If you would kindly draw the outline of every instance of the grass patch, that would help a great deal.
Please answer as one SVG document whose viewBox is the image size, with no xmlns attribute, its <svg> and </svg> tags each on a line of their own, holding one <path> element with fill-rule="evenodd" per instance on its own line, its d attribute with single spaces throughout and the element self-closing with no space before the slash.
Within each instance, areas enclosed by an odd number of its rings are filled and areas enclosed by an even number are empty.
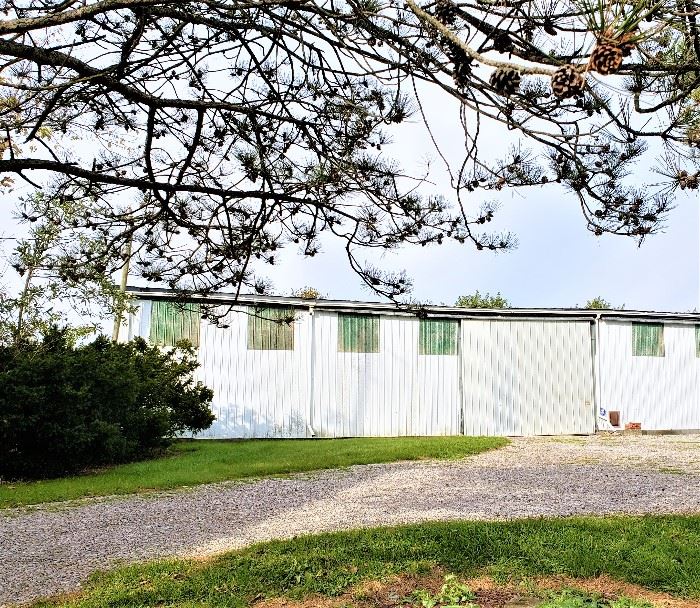
<svg viewBox="0 0 700 608">
<path fill-rule="evenodd" d="M 605 575 L 650 589 L 690 598 L 700 598 L 700 517 L 696 516 L 631 517 L 535 519 L 506 522 L 446 522 L 326 534 L 261 544 L 207 561 L 173 560 L 134 565 L 94 575 L 81 596 L 38 605 L 80 608 L 107 606 L 130 608 L 139 606 L 202 607 L 247 607 L 259 599 L 283 596 L 296 599 L 311 595 L 337 596 L 356 584 L 397 574 L 425 573 L 437 568 L 466 577 L 481 573 L 494 574 L 510 581 L 540 576 L 595 577 Z"/>
<path fill-rule="evenodd" d="M 227 441 L 198 440 L 177 442 L 164 457 L 114 467 L 92 474 L 34 482 L 0 484 L 0 508 L 74 499 L 85 497 L 134 493 L 175 488 L 222 481 L 278 475 L 363 464 L 425 459 L 457 459 L 507 445 L 507 439 L 490 437 L 408 437 L 404 438 L 371 438 L 308 440 L 261 440 Z"/>
<path fill-rule="evenodd" d="M 615 600 L 609 600 L 593 595 L 583 593 L 573 590 L 564 590 L 566 591 L 551 594 L 549 598 L 538 606 L 541 608 L 653 608 L 652 604 L 648 602 L 623 597 Z"/>
</svg>

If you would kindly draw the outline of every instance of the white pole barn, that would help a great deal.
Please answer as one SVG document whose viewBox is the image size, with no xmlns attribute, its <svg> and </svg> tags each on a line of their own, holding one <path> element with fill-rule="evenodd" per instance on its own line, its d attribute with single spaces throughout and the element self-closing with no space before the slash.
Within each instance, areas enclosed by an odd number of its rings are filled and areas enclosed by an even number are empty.
<svg viewBox="0 0 700 608">
<path fill-rule="evenodd" d="M 197 377 L 214 390 L 213 410 L 217 420 L 202 436 L 219 438 L 453 435 L 535 435 L 590 434 L 600 430 L 616 430 L 637 422 L 644 431 L 687 431 L 700 429 L 700 315 L 626 311 L 597 311 L 577 309 L 470 309 L 428 306 L 412 312 L 389 304 L 258 296 L 232 296 L 220 294 L 178 303 L 173 292 L 131 287 L 137 306 L 122 328 L 121 340 L 139 336 L 157 344 L 172 345 L 185 338 L 197 346 L 200 365 Z M 217 325 L 200 317 L 208 306 L 223 315 Z"/>
</svg>

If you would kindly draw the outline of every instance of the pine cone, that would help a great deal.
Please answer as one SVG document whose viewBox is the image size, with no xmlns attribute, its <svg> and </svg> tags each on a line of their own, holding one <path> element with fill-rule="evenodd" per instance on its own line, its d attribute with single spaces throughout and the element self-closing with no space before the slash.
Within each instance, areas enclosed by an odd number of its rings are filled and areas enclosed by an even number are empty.
<svg viewBox="0 0 700 608">
<path fill-rule="evenodd" d="M 679 174 L 678 180 L 681 190 L 685 190 L 686 188 L 694 190 L 698 189 L 700 172 L 693 175 L 682 169 Z"/>
<path fill-rule="evenodd" d="M 552 75 L 551 82 L 552 91 L 556 97 L 563 99 L 575 96 L 582 94 L 585 81 L 583 75 L 577 70 L 575 66 L 569 64 L 560 68 Z"/>
<path fill-rule="evenodd" d="M 611 44 L 603 43 L 598 43 L 591 54 L 589 61 L 589 68 L 603 75 L 608 75 L 617 71 L 622 64 L 623 58 L 623 51 L 618 47 Z"/>
<path fill-rule="evenodd" d="M 504 32 L 499 32 L 494 36 L 493 41 L 493 46 L 495 51 L 502 52 L 511 52 L 514 48 L 513 42 L 508 33 Z"/>
<path fill-rule="evenodd" d="M 687 140 L 690 145 L 700 145 L 700 127 L 692 127 L 687 130 Z"/>
<path fill-rule="evenodd" d="M 457 15 L 456 5 L 450 0 L 437 0 L 435 8 L 435 18 L 445 25 L 454 25 Z"/>
<path fill-rule="evenodd" d="M 635 48 L 635 44 L 631 42 L 625 42 L 620 45 L 620 50 L 622 51 L 623 57 L 629 57 L 634 49 Z"/>
<path fill-rule="evenodd" d="M 466 87 L 470 79 L 472 70 L 471 67 L 472 59 L 460 48 L 448 41 L 447 43 L 448 47 L 446 53 L 454 66 L 453 73 L 453 79 L 457 87 L 461 89 Z"/>
<path fill-rule="evenodd" d="M 491 86 L 494 88 L 497 93 L 506 96 L 516 93 L 520 84 L 521 78 L 520 74 L 517 70 L 511 69 L 499 69 L 492 73 L 489 81 Z"/>
</svg>

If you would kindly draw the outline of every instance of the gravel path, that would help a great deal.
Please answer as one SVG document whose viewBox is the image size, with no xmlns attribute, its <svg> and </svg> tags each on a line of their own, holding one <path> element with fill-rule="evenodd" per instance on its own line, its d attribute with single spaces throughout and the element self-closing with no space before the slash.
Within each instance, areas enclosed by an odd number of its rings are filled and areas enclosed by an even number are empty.
<svg viewBox="0 0 700 608">
<path fill-rule="evenodd" d="M 545 515 L 700 512 L 700 435 L 668 436 L 515 439 L 509 447 L 461 461 L 401 463 L 363 466 L 280 479 L 201 486 L 193 490 L 1 511 L 0 522 L 0 605 L 27 601 L 40 596 L 76 589 L 90 572 L 116 564 L 161 556 L 209 555 L 259 541 L 307 533 L 438 519 L 498 519 Z"/>
</svg>

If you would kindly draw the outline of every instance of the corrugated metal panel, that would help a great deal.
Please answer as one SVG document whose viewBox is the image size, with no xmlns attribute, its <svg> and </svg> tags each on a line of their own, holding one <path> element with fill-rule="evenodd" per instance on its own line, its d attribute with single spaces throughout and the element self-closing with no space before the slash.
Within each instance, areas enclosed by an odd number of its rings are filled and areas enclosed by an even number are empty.
<svg viewBox="0 0 700 608">
<path fill-rule="evenodd" d="M 658 356 L 663 357 L 665 352 L 664 345 L 664 328 L 663 324 L 655 323 L 632 323 L 633 333 L 633 355 L 638 356 Z"/>
<path fill-rule="evenodd" d="M 316 367 L 315 371 L 313 425 L 317 434 L 329 437 L 356 436 L 442 435 L 459 433 L 459 371 L 458 356 L 422 356 L 418 354 L 419 324 L 417 318 L 395 317 L 382 317 L 380 323 L 380 350 L 376 353 L 354 352 L 338 352 L 338 314 L 324 312 L 316 312 Z"/>
<path fill-rule="evenodd" d="M 247 348 L 253 350 L 294 350 L 294 328 L 295 310 L 291 308 L 265 307 L 248 307 L 248 335 Z"/>
<path fill-rule="evenodd" d="M 451 319 L 421 319 L 419 322 L 420 333 L 419 338 L 419 354 L 424 355 L 458 355 L 459 331 L 459 321 Z"/>
<path fill-rule="evenodd" d="M 592 433 L 595 429 L 590 324 L 586 322 L 551 321 L 471 320 L 462 322 L 462 358 L 464 405 L 464 432 L 468 435 L 535 435 Z"/>
<path fill-rule="evenodd" d="M 201 319 L 199 304 L 188 303 L 184 305 L 165 301 L 152 301 L 150 328 L 150 341 L 154 343 L 169 346 L 175 346 L 180 340 L 187 340 L 195 347 L 199 346 L 199 339 Z"/>
<path fill-rule="evenodd" d="M 340 313 L 337 318 L 338 328 L 338 352 L 374 353 L 378 353 L 380 349 L 380 317 L 375 315 L 345 314 Z"/>
<path fill-rule="evenodd" d="M 213 438 L 290 437 L 305 437 L 311 435 L 309 425 L 310 397 L 311 325 L 308 314 L 296 310 L 296 320 L 292 325 L 294 350 L 248 350 L 248 324 L 250 316 L 246 307 L 236 307 L 223 317 L 219 328 L 206 320 L 201 323 L 198 357 L 200 366 L 195 375 L 214 391 L 212 409 L 217 418 L 211 428 L 197 436 Z M 129 317 L 129 335 L 149 338 L 151 331 L 151 310 L 156 301 L 141 301 L 136 312 Z"/>
<path fill-rule="evenodd" d="M 118 341 L 121 342 L 129 341 L 138 336 L 149 336 L 148 330 L 144 334 L 141 330 L 143 323 L 143 315 L 146 314 L 149 316 L 149 325 L 150 323 L 150 313 L 151 301 L 132 303 L 132 309 L 125 315 L 125 319 L 122 323 L 119 330 Z"/>
<path fill-rule="evenodd" d="M 633 356 L 633 326 L 631 322 L 619 322 L 603 321 L 600 327 L 600 358 L 601 406 L 607 411 L 620 410 L 622 426 L 628 422 L 640 422 L 644 430 L 667 430 L 700 429 L 700 361 L 698 357 L 696 331 L 693 325 L 669 323 L 664 325 L 665 356 Z"/>
<path fill-rule="evenodd" d="M 201 323 L 198 377 L 215 391 L 214 410 L 217 420 L 205 437 L 302 437 L 310 435 L 312 426 L 318 436 L 376 436 L 460 434 L 463 427 L 466 434 L 520 435 L 594 432 L 590 323 L 582 321 L 462 320 L 457 347 L 459 355 L 420 354 L 424 352 L 449 351 L 443 334 L 421 331 L 421 322 L 415 317 L 383 316 L 379 322 L 379 352 L 339 352 L 338 314 L 330 312 L 297 311 L 293 329 L 293 350 L 248 350 L 249 314 L 240 306 L 223 321 L 227 328 Z M 148 302 L 142 302 L 142 314 L 130 317 L 130 325 L 143 335 L 150 335 Z M 435 348 L 427 346 L 431 335 L 437 335 Z"/>
<path fill-rule="evenodd" d="M 239 438 L 305 437 L 309 435 L 308 424 L 310 373 L 310 328 L 309 315 L 297 312 L 293 325 L 295 350 L 267 350 L 247 349 L 249 312 L 243 307 L 238 307 L 227 314 L 222 323 L 229 327 L 218 327 L 208 322 L 202 324 L 199 354 L 200 367 L 196 376 L 214 391 L 213 411 L 217 418 L 212 427 L 200 436 L 208 437 Z"/>
</svg>

